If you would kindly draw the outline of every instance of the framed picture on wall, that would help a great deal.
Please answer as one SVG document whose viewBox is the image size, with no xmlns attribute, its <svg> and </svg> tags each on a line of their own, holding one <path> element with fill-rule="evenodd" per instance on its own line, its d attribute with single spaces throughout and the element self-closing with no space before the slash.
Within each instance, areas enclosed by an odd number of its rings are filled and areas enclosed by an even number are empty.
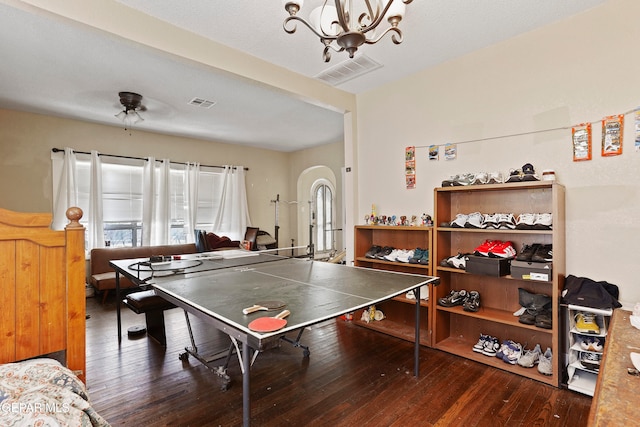
<svg viewBox="0 0 640 427">
<path fill-rule="evenodd" d="M 583 123 L 572 128 L 573 161 L 584 161 L 593 159 L 592 157 L 591 123 Z"/>
<path fill-rule="evenodd" d="M 602 147 L 601 156 L 613 156 L 622 154 L 623 131 L 624 119 L 624 115 L 606 116 L 602 121 Z"/>
</svg>

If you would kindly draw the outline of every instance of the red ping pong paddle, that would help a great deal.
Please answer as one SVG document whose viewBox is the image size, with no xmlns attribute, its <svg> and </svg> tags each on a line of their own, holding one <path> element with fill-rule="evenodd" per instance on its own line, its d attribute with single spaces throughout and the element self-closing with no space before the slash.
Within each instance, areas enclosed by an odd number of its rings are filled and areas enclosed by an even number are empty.
<svg viewBox="0 0 640 427">
<path fill-rule="evenodd" d="M 250 322 L 248 326 L 250 330 L 257 332 L 263 332 L 263 333 L 276 331 L 286 326 L 287 322 L 288 321 L 284 319 L 290 314 L 290 310 L 285 310 L 280 313 L 274 317 L 262 317 L 254 320 Z"/>
<path fill-rule="evenodd" d="M 268 311 L 280 309 L 286 306 L 286 303 L 282 301 L 277 300 L 275 301 L 261 301 L 254 304 L 253 306 L 243 309 L 243 314 L 249 314 L 258 311 Z"/>
</svg>

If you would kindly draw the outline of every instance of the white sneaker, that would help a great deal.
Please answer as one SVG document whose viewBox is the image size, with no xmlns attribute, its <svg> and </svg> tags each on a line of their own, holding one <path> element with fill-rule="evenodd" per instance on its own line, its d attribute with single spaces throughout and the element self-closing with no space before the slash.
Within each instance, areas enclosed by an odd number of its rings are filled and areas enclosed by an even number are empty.
<svg viewBox="0 0 640 427">
<path fill-rule="evenodd" d="M 488 174 L 485 172 L 480 172 L 475 174 L 474 174 L 472 179 L 470 183 L 471 185 L 486 184 L 488 180 Z"/>
<path fill-rule="evenodd" d="M 450 226 L 456 228 L 464 228 L 468 218 L 468 215 L 464 214 L 457 214 L 454 220 L 450 222 Z"/>
<path fill-rule="evenodd" d="M 491 172 L 488 174 L 488 178 L 487 183 L 490 184 L 499 184 L 504 183 L 504 179 L 502 173 L 500 172 Z"/>
<path fill-rule="evenodd" d="M 484 216 L 479 212 L 475 212 L 468 215 L 467 220 L 465 224 L 465 228 L 472 228 L 481 229 L 486 227 L 484 224 Z"/>
<path fill-rule="evenodd" d="M 409 259 L 413 257 L 414 255 L 414 250 L 401 250 L 399 254 L 397 255 L 396 260 L 399 262 L 405 263 L 409 263 Z"/>
<path fill-rule="evenodd" d="M 552 352 L 550 348 L 547 348 L 544 354 L 540 356 L 538 366 L 538 370 L 541 374 L 546 375 L 552 375 L 553 370 L 552 369 Z"/>
<path fill-rule="evenodd" d="M 509 229 L 511 230 L 516 228 L 516 221 L 514 215 L 511 213 L 500 213 L 502 214 L 498 214 L 498 219 L 499 229 Z"/>
<path fill-rule="evenodd" d="M 535 215 L 533 226 L 536 229 L 548 230 L 552 228 L 552 214 L 550 213 L 539 213 Z"/>
<path fill-rule="evenodd" d="M 383 257 L 385 260 L 394 262 L 397 261 L 397 258 L 400 253 L 401 255 L 401 251 L 403 250 L 397 249 L 393 249 L 389 254 Z"/>
<path fill-rule="evenodd" d="M 485 214 L 484 217 L 483 228 L 492 229 L 498 229 L 499 227 L 499 223 L 498 219 L 500 214 Z"/>
<path fill-rule="evenodd" d="M 518 218 L 516 222 L 516 229 L 523 229 L 525 230 L 534 228 L 534 223 L 536 218 L 535 214 L 531 213 L 523 213 L 518 216 Z"/>
</svg>

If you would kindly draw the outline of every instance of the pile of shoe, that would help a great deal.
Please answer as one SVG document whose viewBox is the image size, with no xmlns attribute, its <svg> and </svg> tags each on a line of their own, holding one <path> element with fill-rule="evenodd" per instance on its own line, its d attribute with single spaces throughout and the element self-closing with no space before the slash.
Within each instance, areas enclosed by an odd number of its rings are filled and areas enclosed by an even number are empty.
<svg viewBox="0 0 640 427">
<path fill-rule="evenodd" d="M 509 177 L 506 181 L 507 183 L 522 182 L 535 181 L 539 181 L 540 179 L 536 174 L 534 168 L 530 163 L 527 163 L 519 169 L 511 169 L 510 172 Z"/>
<path fill-rule="evenodd" d="M 528 325 L 534 325 L 537 327 L 545 329 L 552 329 L 552 299 L 549 295 L 541 294 L 533 294 L 522 288 L 518 288 L 519 294 L 519 302 L 522 308 L 513 314 L 519 316 L 519 322 Z"/>
<path fill-rule="evenodd" d="M 508 259 L 512 258 L 516 256 L 516 251 L 513 246 L 512 242 L 508 241 L 494 240 L 487 239 L 480 245 L 474 249 L 474 255 L 487 257 L 498 258 L 504 258 Z"/>
<path fill-rule="evenodd" d="M 473 290 L 468 292 L 463 289 L 461 290 L 451 290 L 448 296 L 437 299 L 438 305 L 445 307 L 449 307 L 462 306 L 464 311 L 473 312 L 478 312 L 480 308 L 480 296 L 479 292 Z"/>
<path fill-rule="evenodd" d="M 515 229 L 522 230 L 552 230 L 552 213 L 521 213 L 515 222 Z"/>
<path fill-rule="evenodd" d="M 489 335 L 481 334 L 479 339 L 472 349 L 475 352 L 491 357 L 495 357 L 508 364 L 521 366 L 525 368 L 532 368 L 537 364 L 539 373 L 546 375 L 552 375 L 552 351 L 548 347 L 543 354 L 539 343 L 531 350 L 525 350 L 521 344 L 511 340 L 504 340 L 501 345 L 498 338 Z"/>
<path fill-rule="evenodd" d="M 428 265 L 429 261 L 429 250 L 420 248 L 412 249 L 399 249 L 389 246 L 382 247 L 378 245 L 373 245 L 365 254 L 365 258 L 382 260 L 394 262 L 410 263 Z"/>
<path fill-rule="evenodd" d="M 515 258 L 517 261 L 532 262 L 538 262 L 542 263 L 547 262 L 551 262 L 553 259 L 553 252 L 551 244 L 545 244 L 535 243 L 530 245 L 524 244 L 521 251 Z"/>
<path fill-rule="evenodd" d="M 597 322 L 596 314 L 589 312 L 577 312 L 574 317 L 575 323 L 575 329 L 580 333 L 591 334 L 596 335 L 600 333 L 600 328 Z"/>
<path fill-rule="evenodd" d="M 455 175 L 446 180 L 442 181 L 442 187 L 474 185 L 489 184 L 499 184 L 504 182 L 503 176 L 501 172 L 480 172 L 476 173 L 464 173 Z"/>
</svg>

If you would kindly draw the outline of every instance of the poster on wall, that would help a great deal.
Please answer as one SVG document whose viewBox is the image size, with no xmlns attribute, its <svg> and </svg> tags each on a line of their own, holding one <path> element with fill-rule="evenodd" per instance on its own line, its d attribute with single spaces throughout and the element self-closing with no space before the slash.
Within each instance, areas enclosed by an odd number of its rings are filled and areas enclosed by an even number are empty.
<svg viewBox="0 0 640 427">
<path fill-rule="evenodd" d="M 457 156 L 457 148 L 455 144 L 447 143 L 444 148 L 445 150 L 445 160 L 455 160 Z"/>
<path fill-rule="evenodd" d="M 606 116 L 602 121 L 602 147 L 601 156 L 613 156 L 622 154 L 623 133 L 624 115 Z"/>
<path fill-rule="evenodd" d="M 572 128 L 573 161 L 584 161 L 591 160 L 592 156 L 591 125 L 590 123 L 583 123 Z"/>
<path fill-rule="evenodd" d="M 405 166 L 406 188 L 411 189 L 415 188 L 416 179 L 415 178 L 416 173 L 415 166 L 415 146 L 410 146 L 405 148 Z"/>
<path fill-rule="evenodd" d="M 429 160 L 436 160 L 436 162 L 439 158 L 439 146 L 437 145 L 430 145 L 429 148 L 428 155 Z"/>
</svg>

